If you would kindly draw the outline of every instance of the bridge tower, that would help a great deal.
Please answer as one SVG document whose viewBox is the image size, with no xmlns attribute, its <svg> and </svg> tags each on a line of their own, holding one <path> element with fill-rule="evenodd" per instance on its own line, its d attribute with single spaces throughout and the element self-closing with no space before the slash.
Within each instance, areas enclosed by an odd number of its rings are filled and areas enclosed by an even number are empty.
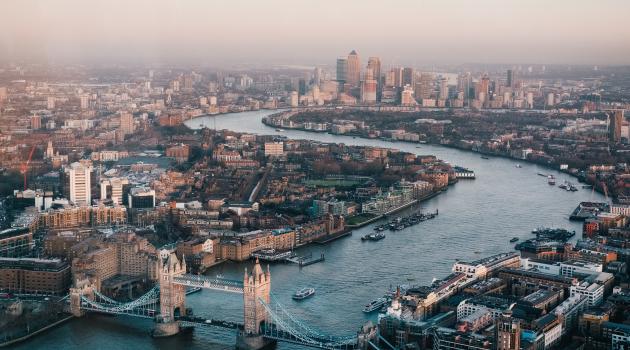
<svg viewBox="0 0 630 350">
<path fill-rule="evenodd" d="M 75 286 L 71 288 L 69 293 L 70 297 L 70 304 L 69 308 L 70 312 L 76 317 L 83 316 L 85 312 L 81 309 L 82 297 L 86 297 L 91 300 L 94 300 L 94 291 L 95 287 L 93 283 L 89 279 L 85 278 L 86 279 L 77 279 L 75 282 Z"/>
<path fill-rule="evenodd" d="M 251 274 L 245 269 L 243 284 L 244 310 L 244 331 L 238 335 L 237 340 L 236 348 L 243 350 L 254 350 L 264 348 L 275 342 L 264 339 L 261 333 L 261 324 L 266 320 L 267 316 L 266 310 L 260 300 L 268 304 L 270 303 L 270 299 L 271 279 L 268 265 L 267 270 L 263 271 L 257 258 Z"/>
<path fill-rule="evenodd" d="M 179 324 L 175 318 L 185 315 L 185 286 L 173 283 L 175 278 L 185 274 L 186 272 L 186 264 L 184 258 L 178 259 L 175 253 L 171 253 L 166 259 L 159 258 L 159 264 L 158 271 L 160 295 L 160 316 L 155 319 L 156 323 L 153 335 L 157 337 L 161 337 L 173 335 L 179 333 Z"/>
</svg>

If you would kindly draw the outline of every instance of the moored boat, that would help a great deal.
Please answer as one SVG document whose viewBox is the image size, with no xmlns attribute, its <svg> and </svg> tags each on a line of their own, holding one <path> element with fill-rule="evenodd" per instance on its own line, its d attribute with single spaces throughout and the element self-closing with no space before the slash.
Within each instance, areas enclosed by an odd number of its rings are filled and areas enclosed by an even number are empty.
<svg viewBox="0 0 630 350">
<path fill-rule="evenodd" d="M 510 239 L 510 242 L 513 243 L 519 240 L 519 238 L 517 237 L 512 237 L 514 238 Z"/>
<path fill-rule="evenodd" d="M 385 238 L 385 234 L 378 232 L 380 233 L 369 234 L 362 237 L 361 236 L 361 240 L 373 241 L 377 241 L 381 240 Z"/>
</svg>

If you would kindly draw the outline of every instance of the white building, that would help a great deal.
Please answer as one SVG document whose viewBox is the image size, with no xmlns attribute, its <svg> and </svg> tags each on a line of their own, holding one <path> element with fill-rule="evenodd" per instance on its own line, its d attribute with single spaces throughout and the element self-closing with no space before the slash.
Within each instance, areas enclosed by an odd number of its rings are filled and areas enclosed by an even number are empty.
<svg viewBox="0 0 630 350">
<path fill-rule="evenodd" d="M 579 295 L 584 296 L 587 300 L 588 306 L 596 306 L 602 303 L 603 299 L 604 291 L 604 285 L 597 283 L 593 283 L 586 281 L 582 281 L 570 287 L 570 296 Z"/>
<path fill-rule="evenodd" d="M 66 169 L 69 178 L 70 198 L 71 202 L 77 205 L 91 205 L 91 178 L 92 166 L 86 166 L 78 162 L 74 162 Z"/>
</svg>

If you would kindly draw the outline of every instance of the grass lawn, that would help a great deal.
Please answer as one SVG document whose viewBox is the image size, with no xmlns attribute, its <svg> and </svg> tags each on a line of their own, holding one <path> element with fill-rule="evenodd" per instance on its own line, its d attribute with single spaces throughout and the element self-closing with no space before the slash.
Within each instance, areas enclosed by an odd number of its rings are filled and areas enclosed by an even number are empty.
<svg viewBox="0 0 630 350">
<path fill-rule="evenodd" d="M 373 218 L 377 216 L 375 214 L 367 213 L 363 213 L 350 217 L 349 216 L 346 220 L 346 224 L 351 225 L 355 225 L 360 224 Z"/>
</svg>

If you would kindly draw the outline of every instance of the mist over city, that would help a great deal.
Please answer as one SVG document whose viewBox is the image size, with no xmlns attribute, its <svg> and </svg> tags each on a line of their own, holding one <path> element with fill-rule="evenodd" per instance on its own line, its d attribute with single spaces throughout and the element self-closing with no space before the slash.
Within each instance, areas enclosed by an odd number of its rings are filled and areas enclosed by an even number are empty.
<svg viewBox="0 0 630 350">
<path fill-rule="evenodd" d="M 23 350 L 63 349 L 360 350 L 630 350 L 630 120 L 630 50 L 629 1 L 506 0 L 292 1 L 7 0 L 0 3 L 0 348 Z"/>
</svg>

